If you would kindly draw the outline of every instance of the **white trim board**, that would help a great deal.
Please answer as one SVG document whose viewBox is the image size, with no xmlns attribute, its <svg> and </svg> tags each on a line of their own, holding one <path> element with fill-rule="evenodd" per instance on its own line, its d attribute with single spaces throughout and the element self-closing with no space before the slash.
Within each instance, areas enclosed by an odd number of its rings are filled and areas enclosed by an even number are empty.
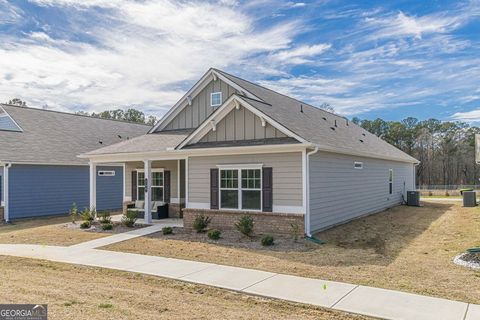
<svg viewBox="0 0 480 320">
<path fill-rule="evenodd" d="M 164 129 L 175 117 L 177 115 L 188 105 L 189 105 L 191 100 L 201 92 L 213 79 L 214 82 L 218 78 L 237 90 L 245 94 L 247 97 L 252 98 L 258 100 L 262 100 L 257 97 L 245 89 L 221 74 L 212 68 L 207 71 L 187 93 L 170 109 L 148 133 L 152 133 L 158 130 Z"/>
</svg>

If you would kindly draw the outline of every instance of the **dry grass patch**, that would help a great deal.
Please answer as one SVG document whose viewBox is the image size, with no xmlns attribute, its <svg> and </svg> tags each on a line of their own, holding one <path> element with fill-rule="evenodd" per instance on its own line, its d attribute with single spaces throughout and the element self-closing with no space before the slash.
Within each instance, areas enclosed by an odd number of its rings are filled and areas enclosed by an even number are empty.
<svg viewBox="0 0 480 320">
<path fill-rule="evenodd" d="M 38 260 L 0 256 L 0 270 L 2 270 L 2 280 L 0 284 L 0 295 L 3 303 L 48 303 L 49 319 L 230 319 L 294 319 L 357 320 L 370 318 L 303 305 L 250 296 L 219 289 L 149 276 L 112 270 L 71 265 Z"/>
<path fill-rule="evenodd" d="M 285 251 L 265 249 L 255 250 L 211 243 L 176 240 L 174 235 L 168 239 L 160 234 L 139 238 L 108 246 L 110 250 L 122 251 L 217 263 L 282 273 L 354 283 L 424 294 L 476 303 L 480 303 L 480 273 L 452 264 L 453 257 L 467 248 L 480 245 L 480 210 L 476 208 L 464 208 L 458 203 L 424 202 L 424 207 L 412 207 L 400 206 L 329 230 L 315 235 L 328 243 L 308 250 Z"/>
<path fill-rule="evenodd" d="M 16 221 L 12 224 L 8 224 L 0 225 L 0 243 L 5 244 L 29 244 L 52 245 L 58 245 L 67 246 L 104 237 L 110 234 L 87 232 L 74 228 L 67 227 L 72 220 L 68 217 L 63 216 L 61 217 L 53 217 L 30 219 L 20 220 Z"/>
</svg>

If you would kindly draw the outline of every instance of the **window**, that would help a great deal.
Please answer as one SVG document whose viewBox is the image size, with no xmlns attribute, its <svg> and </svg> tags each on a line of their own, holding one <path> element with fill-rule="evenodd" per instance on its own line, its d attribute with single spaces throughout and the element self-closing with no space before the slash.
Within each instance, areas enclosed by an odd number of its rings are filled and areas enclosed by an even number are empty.
<svg viewBox="0 0 480 320">
<path fill-rule="evenodd" d="M 363 169 L 363 162 L 354 162 L 354 168 L 357 169 Z"/>
<path fill-rule="evenodd" d="M 220 208 L 225 209 L 261 210 L 262 206 L 262 194 L 261 190 L 262 186 L 261 175 L 261 169 L 220 169 Z"/>
<path fill-rule="evenodd" d="M 220 106 L 222 103 L 222 92 L 214 92 L 216 93 L 211 93 L 211 105 L 212 107 L 216 106 Z"/>
<path fill-rule="evenodd" d="M 151 201 L 164 201 L 164 178 L 163 171 L 153 169 L 152 172 L 151 191 L 152 197 Z M 145 201 L 145 176 L 144 171 L 137 171 L 137 196 L 138 200 Z"/>
<path fill-rule="evenodd" d="M 115 172 L 114 170 L 108 171 L 103 170 L 99 170 L 98 172 L 98 176 L 115 176 Z"/>
<path fill-rule="evenodd" d="M 393 169 L 390 169 L 389 172 L 389 194 L 392 194 L 393 192 Z"/>
</svg>

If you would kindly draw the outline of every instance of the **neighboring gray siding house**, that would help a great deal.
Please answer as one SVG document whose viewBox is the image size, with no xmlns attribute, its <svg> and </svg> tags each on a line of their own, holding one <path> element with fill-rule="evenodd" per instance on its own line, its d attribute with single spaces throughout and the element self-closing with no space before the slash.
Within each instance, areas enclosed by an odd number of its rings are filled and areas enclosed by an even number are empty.
<svg viewBox="0 0 480 320">
<path fill-rule="evenodd" d="M 77 158 L 78 154 L 96 149 L 100 146 L 109 145 L 145 134 L 150 128 L 144 125 L 108 120 L 52 111 L 8 105 L 0 105 L 0 215 L 7 220 L 22 218 L 62 214 L 67 213 L 75 202 L 80 210 L 90 205 L 89 194 L 89 171 L 88 160 Z M 112 210 L 121 209 L 123 200 L 123 166 L 116 164 L 106 164 L 97 168 L 96 177 L 98 188 L 98 210 Z"/>
<path fill-rule="evenodd" d="M 342 117 L 312 106 L 216 69 L 210 69 L 160 121 L 146 135 L 89 152 L 79 156 L 91 160 L 91 172 L 104 163 L 117 163 L 125 166 L 124 204 L 145 209 L 147 221 L 151 218 L 152 204 L 155 200 L 170 204 L 170 217 L 183 217 L 185 226 L 190 227 L 194 217 L 201 213 L 212 217 L 212 227 L 232 228 L 239 215 L 249 214 L 254 217 L 258 232 L 291 232 L 291 223 L 303 225 L 307 234 L 402 203 L 408 190 L 415 190 L 415 159 Z M 93 182 L 89 190 L 94 193 L 99 188 Z"/>
</svg>

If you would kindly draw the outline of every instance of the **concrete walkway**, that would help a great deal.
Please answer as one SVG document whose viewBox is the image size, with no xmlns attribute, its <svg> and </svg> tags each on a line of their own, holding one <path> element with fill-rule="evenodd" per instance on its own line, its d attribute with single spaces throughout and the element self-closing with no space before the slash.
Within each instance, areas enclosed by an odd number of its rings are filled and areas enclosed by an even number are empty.
<svg viewBox="0 0 480 320">
<path fill-rule="evenodd" d="M 114 239 L 122 241 L 119 234 L 105 239 L 103 243 L 90 241 L 87 245 L 77 245 L 69 247 L 31 245 L 0 244 L 0 255 L 6 255 L 98 267 L 114 269 L 157 276 L 233 290 L 244 293 L 308 304 L 386 319 L 459 320 L 467 320 L 480 319 L 480 306 L 461 302 L 351 284 L 300 277 L 194 261 L 93 249 L 93 246 L 113 243 Z M 155 230 L 153 227 L 133 231 L 149 232 Z M 136 233 L 131 236 L 140 236 Z"/>
<path fill-rule="evenodd" d="M 101 247 L 120 242 L 143 236 L 161 231 L 163 227 L 183 227 L 183 221 L 180 219 L 164 219 L 162 220 L 158 220 L 152 225 L 147 227 L 141 228 L 132 231 L 116 234 L 110 236 L 89 241 L 71 246 L 71 248 L 81 248 L 85 249 L 92 248 L 90 249 Z M 113 217 L 111 221 L 116 221 Z"/>
</svg>

